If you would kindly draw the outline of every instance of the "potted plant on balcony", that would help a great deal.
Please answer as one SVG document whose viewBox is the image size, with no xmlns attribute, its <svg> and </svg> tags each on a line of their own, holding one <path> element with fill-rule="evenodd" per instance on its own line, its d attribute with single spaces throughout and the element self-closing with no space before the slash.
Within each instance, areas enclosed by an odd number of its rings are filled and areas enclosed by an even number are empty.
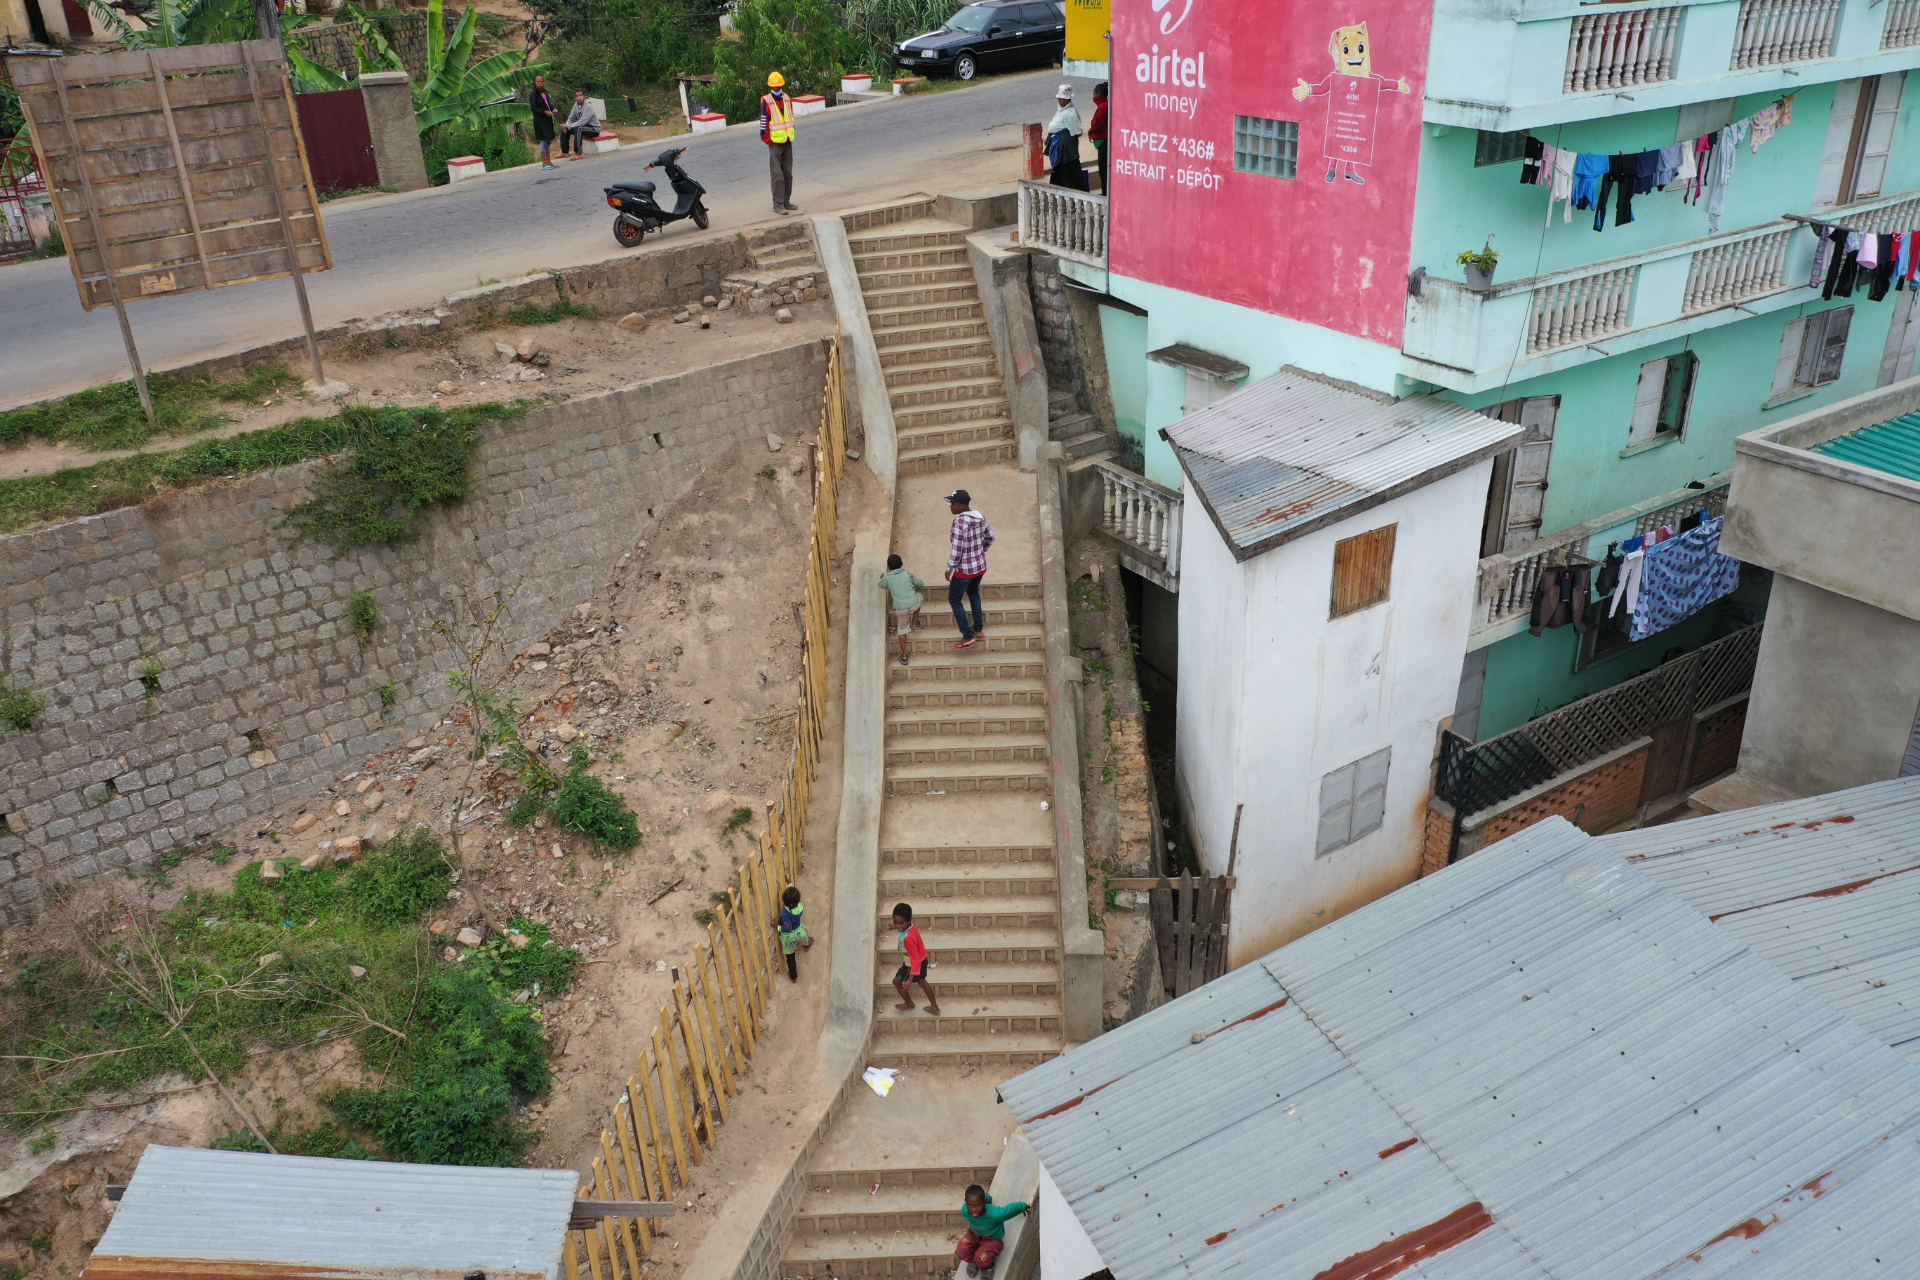
<svg viewBox="0 0 1920 1280">
<path fill-rule="evenodd" d="M 1483 291 L 1490 289 L 1498 255 L 1491 247 L 1492 232 L 1480 251 L 1462 251 L 1457 257 L 1457 262 L 1464 268 L 1466 286 L 1472 289 Z"/>
</svg>

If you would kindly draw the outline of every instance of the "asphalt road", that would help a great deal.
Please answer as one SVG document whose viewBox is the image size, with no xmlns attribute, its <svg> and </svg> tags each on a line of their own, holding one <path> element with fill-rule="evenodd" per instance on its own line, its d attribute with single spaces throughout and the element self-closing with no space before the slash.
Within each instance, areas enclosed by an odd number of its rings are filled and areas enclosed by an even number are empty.
<svg viewBox="0 0 1920 1280">
<path fill-rule="evenodd" d="M 682 166 L 706 187 L 716 233 L 772 218 L 765 148 L 751 125 L 716 134 L 644 144 L 543 172 L 531 165 L 424 192 L 361 198 L 322 207 L 336 267 L 307 278 L 316 325 L 435 302 L 478 283 L 618 256 L 602 188 L 618 180 L 634 180 L 659 148 L 686 144 Z M 798 121 L 793 199 L 804 215 L 866 205 L 898 193 L 956 191 L 1011 181 L 1020 173 L 1020 124 L 1049 119 L 1058 70 L 999 77 L 967 88 L 830 111 Z M 0 267 L 0 409 L 128 377 L 128 367 L 112 308 L 83 312 L 64 259 Z M 280 279 L 131 304 L 128 311 L 143 360 L 149 368 L 167 368 L 299 334 L 298 312 L 291 281 Z M 674 224 L 635 253 L 702 234 L 688 222 Z M 1090 112 L 1090 82 L 1078 82 L 1083 112 Z"/>
</svg>

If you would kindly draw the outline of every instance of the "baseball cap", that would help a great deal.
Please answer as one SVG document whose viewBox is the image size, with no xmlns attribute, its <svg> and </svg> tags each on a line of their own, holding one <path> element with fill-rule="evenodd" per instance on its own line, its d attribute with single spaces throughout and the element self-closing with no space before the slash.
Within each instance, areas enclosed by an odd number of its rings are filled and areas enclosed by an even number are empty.
<svg viewBox="0 0 1920 1280">
<path fill-rule="evenodd" d="M 968 491 L 964 489 L 958 489 L 945 496 L 942 500 L 948 502 L 970 503 L 971 499 Z"/>
</svg>

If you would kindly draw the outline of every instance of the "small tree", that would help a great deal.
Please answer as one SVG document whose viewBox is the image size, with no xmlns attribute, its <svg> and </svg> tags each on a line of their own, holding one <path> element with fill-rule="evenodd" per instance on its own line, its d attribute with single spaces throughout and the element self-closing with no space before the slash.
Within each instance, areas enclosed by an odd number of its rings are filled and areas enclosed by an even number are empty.
<svg viewBox="0 0 1920 1280">
<path fill-rule="evenodd" d="M 844 68 L 858 57 L 857 43 L 844 26 L 840 9 L 826 0 L 741 0 L 731 17 L 738 39 L 723 39 L 715 46 L 715 102 L 731 119 L 748 119 L 756 114 L 769 72 L 778 71 L 786 77 L 788 93 L 824 92 L 836 85 Z"/>
</svg>

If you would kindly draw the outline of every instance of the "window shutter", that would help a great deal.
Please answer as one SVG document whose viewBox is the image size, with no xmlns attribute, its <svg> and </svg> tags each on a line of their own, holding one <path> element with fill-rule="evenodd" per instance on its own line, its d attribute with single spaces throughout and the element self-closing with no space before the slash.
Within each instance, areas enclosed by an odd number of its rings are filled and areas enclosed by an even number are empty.
<svg viewBox="0 0 1920 1280">
<path fill-rule="evenodd" d="M 1234 389 L 1223 385 L 1215 379 L 1188 371 L 1185 376 L 1185 387 L 1183 407 L 1183 414 L 1191 414 L 1212 404 Z"/>
<path fill-rule="evenodd" d="M 1845 307 L 1825 313 L 1827 320 L 1824 337 L 1819 354 L 1818 375 L 1813 385 L 1824 385 L 1837 380 L 1840 375 L 1853 308 Z"/>
<path fill-rule="evenodd" d="M 1902 379 L 1912 367 L 1916 347 L 1920 347 L 1920 311 L 1913 305 L 1920 292 L 1906 290 L 1894 294 L 1893 316 L 1875 387 L 1883 387 Z"/>
<path fill-rule="evenodd" d="M 1323 777 L 1320 805 L 1320 814 L 1316 846 L 1316 856 L 1321 856 L 1347 843 L 1349 838 L 1354 777 L 1359 765 L 1349 765 L 1333 771 Z"/>
<path fill-rule="evenodd" d="M 1629 433 L 1629 445 L 1636 444 L 1655 438 L 1658 428 L 1660 410 L 1669 360 L 1664 358 L 1642 364 Z"/>
<path fill-rule="evenodd" d="M 1881 194 L 1903 94 L 1905 72 L 1881 75 L 1872 106 L 1872 114 L 1865 133 L 1852 198 L 1861 199 Z"/>
<path fill-rule="evenodd" d="M 1804 331 L 1807 323 L 1806 319 L 1794 319 L 1784 327 L 1771 389 L 1771 396 L 1777 397 L 1788 393 L 1794 387 L 1804 339 Z"/>
<path fill-rule="evenodd" d="M 1335 542 L 1330 618 L 1337 618 L 1389 599 L 1397 525 L 1388 526 Z"/>
<path fill-rule="evenodd" d="M 1816 184 L 1815 207 L 1838 203 L 1841 182 L 1854 129 L 1854 117 L 1862 82 L 1858 79 L 1840 81 L 1836 86 L 1830 119 Z"/>
<path fill-rule="evenodd" d="M 1387 748 L 1364 759 L 1354 766 L 1352 813 L 1350 841 L 1376 830 L 1382 825 L 1386 798 L 1386 787 L 1391 748 Z"/>
<path fill-rule="evenodd" d="M 1799 357 L 1793 380 L 1796 385 L 1806 387 L 1818 386 L 1819 354 L 1823 346 L 1826 327 L 1830 313 L 1822 312 L 1805 318 Z"/>
<path fill-rule="evenodd" d="M 1664 381 L 1657 432 L 1661 434 L 1679 433 L 1684 430 L 1694 375 L 1698 362 L 1690 351 L 1669 358 L 1667 373 Z"/>
</svg>

